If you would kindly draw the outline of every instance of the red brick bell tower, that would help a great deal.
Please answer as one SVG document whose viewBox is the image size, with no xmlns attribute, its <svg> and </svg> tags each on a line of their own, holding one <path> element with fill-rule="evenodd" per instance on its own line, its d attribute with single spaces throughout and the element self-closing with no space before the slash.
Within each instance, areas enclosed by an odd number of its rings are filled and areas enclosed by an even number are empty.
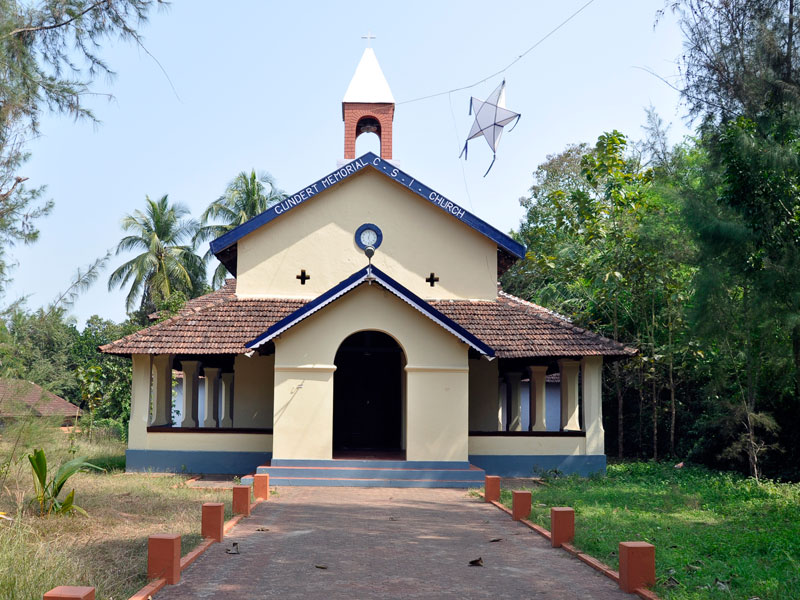
<svg viewBox="0 0 800 600">
<path fill-rule="evenodd" d="M 355 158 L 356 146 L 356 138 L 363 133 L 375 133 L 380 141 L 380 157 L 387 160 L 392 160 L 392 125 L 395 105 L 393 96 L 372 48 L 366 48 L 343 99 L 342 108 L 345 132 L 344 141 L 344 160 L 351 160 Z"/>
</svg>

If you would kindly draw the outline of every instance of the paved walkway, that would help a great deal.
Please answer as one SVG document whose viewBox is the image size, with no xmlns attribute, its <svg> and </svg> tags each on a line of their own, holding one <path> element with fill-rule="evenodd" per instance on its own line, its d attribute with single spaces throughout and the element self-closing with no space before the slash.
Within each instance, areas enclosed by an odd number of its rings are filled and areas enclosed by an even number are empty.
<svg viewBox="0 0 800 600">
<path fill-rule="evenodd" d="M 257 506 L 252 515 L 230 531 L 223 544 L 215 544 L 182 574 L 182 581 L 157 593 L 156 600 L 211 598 L 301 598 L 309 600 L 408 598 L 472 598 L 603 599 L 633 598 L 619 590 L 617 584 L 561 550 L 552 549 L 546 540 L 494 507 L 459 490 L 282 487 L 270 500 Z M 241 554 L 226 554 L 233 542 L 238 542 Z M 470 567 L 468 561 L 482 557 L 484 567 Z"/>
</svg>

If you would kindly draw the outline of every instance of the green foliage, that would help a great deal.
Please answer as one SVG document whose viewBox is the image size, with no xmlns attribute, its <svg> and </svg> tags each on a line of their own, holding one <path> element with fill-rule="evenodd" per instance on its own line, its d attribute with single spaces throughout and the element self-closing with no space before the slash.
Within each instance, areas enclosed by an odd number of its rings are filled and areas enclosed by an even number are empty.
<svg viewBox="0 0 800 600">
<path fill-rule="evenodd" d="M 800 597 L 800 572 L 797 558 L 800 554 L 800 485 L 755 480 L 691 465 L 678 469 L 669 464 L 649 462 L 610 464 L 606 475 L 587 478 L 573 476 L 547 480 L 546 484 L 533 488 L 531 521 L 550 529 L 550 507 L 569 506 L 575 509 L 575 546 L 615 568 L 618 564 L 617 550 L 619 541 L 638 540 L 653 543 L 657 549 L 656 574 L 658 595 L 669 600 L 727 598 L 744 600 L 756 597 L 766 600 Z M 510 507 L 511 492 L 503 489 L 501 500 Z"/>
<path fill-rule="evenodd" d="M 89 425 L 88 432 L 90 441 L 93 435 L 95 412 L 100 405 L 103 399 L 102 386 L 102 368 L 98 366 L 79 366 L 76 370 L 76 375 L 80 385 L 82 403 L 89 411 Z"/>
<path fill-rule="evenodd" d="M 75 489 L 71 490 L 63 500 L 58 499 L 63 487 L 72 476 L 81 471 L 91 469 L 102 470 L 91 463 L 86 462 L 85 457 L 77 458 L 63 463 L 55 474 L 48 479 L 48 470 L 46 457 L 43 449 L 37 449 L 27 456 L 32 470 L 36 500 L 39 506 L 39 516 L 48 516 L 52 514 L 69 514 L 76 512 L 86 515 L 85 511 L 74 503 Z"/>
<path fill-rule="evenodd" d="M 94 120 L 94 116 L 82 103 L 84 97 L 90 93 L 90 85 L 98 74 L 113 75 L 99 54 L 103 43 L 111 37 L 139 41 L 137 30 L 146 20 L 148 12 L 158 0 L 113 0 L 105 3 L 88 0 L 41 0 L 37 2 L 24 2 L 16 0 L 0 0 L 0 286 L 7 277 L 7 248 L 16 243 L 33 243 L 38 237 L 35 220 L 49 213 L 53 206 L 52 201 L 43 200 L 44 186 L 26 187 L 27 177 L 21 172 L 29 156 L 25 143 L 38 135 L 41 113 L 47 111 Z"/>
<path fill-rule="evenodd" d="M 137 210 L 123 218 L 122 229 L 133 233 L 121 239 L 116 249 L 117 254 L 130 251 L 141 251 L 141 253 L 119 267 L 109 277 L 108 288 L 130 287 L 126 300 L 127 309 L 132 310 L 138 298 L 142 310 L 152 312 L 158 304 L 170 298 L 173 293 L 179 291 L 192 298 L 205 293 L 205 266 L 201 258 L 195 254 L 193 237 L 198 227 L 197 223 L 188 217 L 189 209 L 181 204 L 170 204 L 168 196 L 164 195 L 156 201 L 146 197 L 146 208 L 144 212 Z"/>
<path fill-rule="evenodd" d="M 221 196 L 210 204 L 202 214 L 200 219 L 201 225 L 195 236 L 195 242 L 199 243 L 214 239 L 257 216 L 285 198 L 286 194 L 277 187 L 272 177 L 267 173 L 256 174 L 254 169 L 249 173 L 242 171 L 230 182 Z M 212 283 L 213 287 L 217 288 L 224 282 L 227 272 L 224 266 L 220 263 L 215 270 Z M 213 257 L 209 249 L 204 258 L 209 262 Z M 210 223 L 216 220 L 220 223 Z"/>
</svg>

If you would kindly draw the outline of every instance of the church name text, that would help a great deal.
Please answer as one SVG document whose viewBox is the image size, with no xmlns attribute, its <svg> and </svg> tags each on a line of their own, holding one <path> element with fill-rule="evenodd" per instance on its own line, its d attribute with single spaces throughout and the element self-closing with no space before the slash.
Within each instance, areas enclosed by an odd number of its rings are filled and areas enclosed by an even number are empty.
<svg viewBox="0 0 800 600">
<path fill-rule="evenodd" d="M 304 202 L 310 198 L 327 189 L 347 177 L 366 167 L 367 163 L 360 159 L 356 159 L 334 172 L 287 198 L 273 207 L 275 213 L 279 215 Z M 425 188 L 417 186 L 417 190 L 413 186 L 416 180 L 412 179 L 406 180 L 407 176 L 394 167 L 387 171 L 382 170 L 393 179 L 412 190 L 418 192 L 430 201 L 459 219 L 463 219 L 466 213 L 463 208 L 435 192 Z M 380 170 L 382 159 L 376 157 L 371 163 Z"/>
</svg>

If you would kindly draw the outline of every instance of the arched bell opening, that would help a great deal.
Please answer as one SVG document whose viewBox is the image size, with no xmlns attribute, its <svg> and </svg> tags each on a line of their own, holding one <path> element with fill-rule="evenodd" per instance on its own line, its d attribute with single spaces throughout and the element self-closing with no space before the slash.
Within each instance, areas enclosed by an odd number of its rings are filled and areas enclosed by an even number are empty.
<svg viewBox="0 0 800 600">
<path fill-rule="evenodd" d="M 380 458 L 404 460 L 404 387 L 403 383 L 405 356 L 401 346 L 390 336 L 380 331 L 361 331 L 346 338 L 338 348 L 335 359 L 333 414 L 333 458 Z"/>
<path fill-rule="evenodd" d="M 358 120 L 355 131 L 356 149 L 356 156 L 360 156 L 368 152 L 372 152 L 378 155 L 381 154 L 382 136 L 382 130 L 381 125 L 378 119 L 372 116 L 364 116 Z"/>
</svg>

